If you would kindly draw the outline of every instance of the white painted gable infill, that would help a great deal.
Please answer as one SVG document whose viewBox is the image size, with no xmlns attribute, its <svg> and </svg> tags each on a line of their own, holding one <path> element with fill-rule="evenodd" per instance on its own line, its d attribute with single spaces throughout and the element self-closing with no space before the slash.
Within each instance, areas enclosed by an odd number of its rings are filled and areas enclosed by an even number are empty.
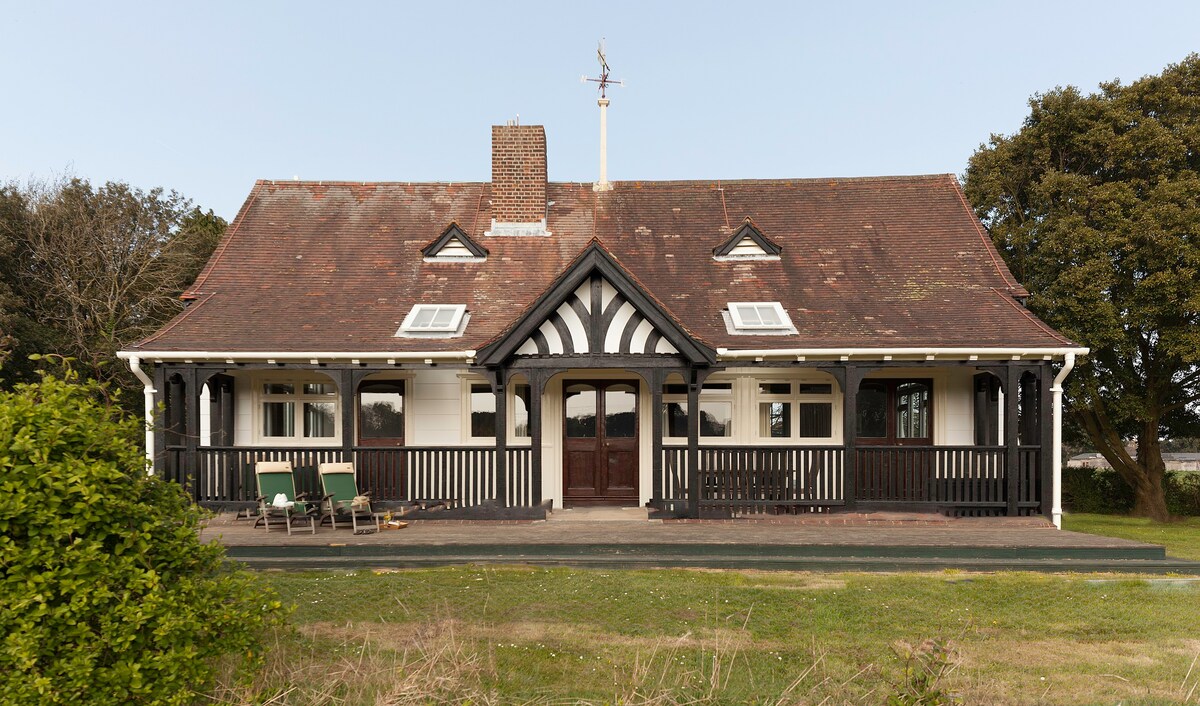
<svg viewBox="0 0 1200 706">
<path fill-rule="evenodd" d="M 676 354 L 677 350 L 632 303 L 616 290 L 608 280 L 597 274 L 580 286 L 516 350 L 517 355 L 614 354 Z M 592 292 L 597 285 L 599 289 L 599 302 Z"/>
</svg>

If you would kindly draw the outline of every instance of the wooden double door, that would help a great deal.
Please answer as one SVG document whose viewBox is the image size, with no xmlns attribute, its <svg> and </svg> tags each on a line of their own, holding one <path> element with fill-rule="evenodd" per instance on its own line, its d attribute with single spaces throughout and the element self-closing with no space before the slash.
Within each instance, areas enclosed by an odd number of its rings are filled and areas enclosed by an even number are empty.
<svg viewBox="0 0 1200 706">
<path fill-rule="evenodd" d="M 638 450 L 638 382 L 623 380 L 586 381 L 564 381 L 564 505 L 599 504 L 627 504 L 638 500 L 639 457 Z"/>
</svg>

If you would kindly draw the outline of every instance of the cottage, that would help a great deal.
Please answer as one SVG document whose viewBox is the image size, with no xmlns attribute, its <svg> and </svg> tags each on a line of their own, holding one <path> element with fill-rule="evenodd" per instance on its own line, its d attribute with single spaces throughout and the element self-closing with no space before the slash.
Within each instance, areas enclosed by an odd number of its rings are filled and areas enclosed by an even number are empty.
<svg viewBox="0 0 1200 706">
<path fill-rule="evenodd" d="M 1024 309 L 1025 291 L 1006 268 L 951 175 L 834 179 L 556 183 L 547 181 L 545 132 L 541 126 L 505 125 L 492 128 L 492 180 L 488 183 L 375 183 L 259 181 L 186 298 L 191 305 L 161 330 L 121 353 L 147 385 L 148 446 L 156 471 L 186 484 L 198 502 L 219 505 L 253 500 L 253 461 L 286 458 L 308 475 L 319 461 L 354 461 L 361 485 L 380 500 L 441 499 L 478 516 L 544 515 L 546 508 L 590 504 L 644 505 L 665 516 L 723 516 L 761 513 L 916 508 L 962 514 L 1059 515 L 1060 383 L 1083 350 Z"/>
</svg>

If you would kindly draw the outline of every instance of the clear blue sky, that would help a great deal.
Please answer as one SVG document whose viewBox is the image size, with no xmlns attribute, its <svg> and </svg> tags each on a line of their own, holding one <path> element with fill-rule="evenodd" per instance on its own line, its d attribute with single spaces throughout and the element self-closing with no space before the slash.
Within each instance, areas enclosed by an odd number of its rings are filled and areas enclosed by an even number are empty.
<svg viewBox="0 0 1200 706">
<path fill-rule="evenodd" d="M 547 126 L 550 179 L 591 182 L 597 177 L 598 121 L 594 86 L 580 84 L 581 74 L 596 74 L 595 40 L 605 36 L 613 75 L 629 84 L 610 93 L 609 166 L 612 179 L 725 179 L 962 172 L 971 153 L 992 133 L 1019 129 L 1029 95 L 1068 83 L 1092 91 L 1101 80 L 1136 80 L 1200 50 L 1200 2 L 861 2 L 857 3 L 649 2 L 171 2 L 61 2 L 0 0 L 0 66 L 4 66 L 5 100 L 0 115 L 0 181 L 72 175 L 171 188 L 231 219 L 256 178 L 423 181 L 474 181 L 490 179 L 489 126 L 514 118 Z"/>
</svg>

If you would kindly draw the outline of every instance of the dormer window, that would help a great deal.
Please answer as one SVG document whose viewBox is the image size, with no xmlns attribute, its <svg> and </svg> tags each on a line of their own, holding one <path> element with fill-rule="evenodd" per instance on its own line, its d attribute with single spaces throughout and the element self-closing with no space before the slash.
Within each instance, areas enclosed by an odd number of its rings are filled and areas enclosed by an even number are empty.
<svg viewBox="0 0 1200 706">
<path fill-rule="evenodd" d="M 730 302 L 726 313 L 726 322 L 730 333 L 735 335 L 766 334 L 770 335 L 795 334 L 797 331 L 787 313 L 779 302 Z"/>
<path fill-rule="evenodd" d="M 451 337 L 461 335 L 469 318 L 465 312 L 465 305 L 418 304 L 411 309 L 395 335 L 403 337 L 417 337 L 425 335 L 444 337 Z"/>
<path fill-rule="evenodd" d="M 714 259 L 718 261 L 764 260 L 779 260 L 782 248 L 764 236 L 751 219 L 747 217 L 739 229 L 729 238 L 720 245 L 714 249 Z"/>
<path fill-rule="evenodd" d="M 437 238 L 426 245 L 422 250 L 425 262 L 485 262 L 488 253 L 487 249 L 474 242 L 456 223 L 452 222 L 448 228 Z"/>
</svg>

